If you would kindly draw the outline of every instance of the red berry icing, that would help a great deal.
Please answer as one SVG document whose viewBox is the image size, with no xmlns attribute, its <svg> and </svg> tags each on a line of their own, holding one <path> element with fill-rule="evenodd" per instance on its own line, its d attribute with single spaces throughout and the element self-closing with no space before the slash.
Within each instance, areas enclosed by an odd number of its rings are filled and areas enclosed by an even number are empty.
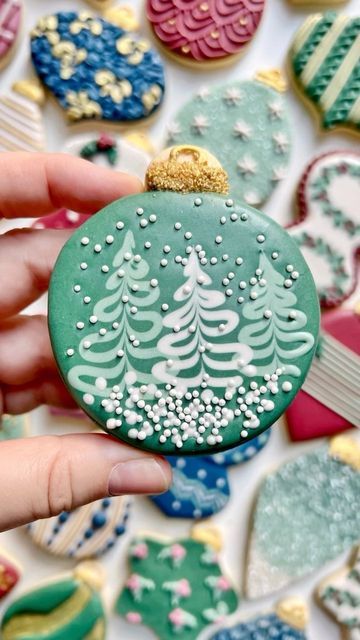
<svg viewBox="0 0 360 640">
<path fill-rule="evenodd" d="M 19 580 L 20 576 L 19 570 L 15 567 L 9 559 L 0 554 L 0 599 L 7 595 L 13 588 Z"/>
</svg>

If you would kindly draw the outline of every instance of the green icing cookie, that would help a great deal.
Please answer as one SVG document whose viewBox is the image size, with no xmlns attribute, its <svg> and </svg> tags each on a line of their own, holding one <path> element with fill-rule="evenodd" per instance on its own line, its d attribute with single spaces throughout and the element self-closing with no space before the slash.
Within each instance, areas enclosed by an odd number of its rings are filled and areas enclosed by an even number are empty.
<svg viewBox="0 0 360 640">
<path fill-rule="evenodd" d="M 0 421 L 0 441 L 21 438 L 26 436 L 28 431 L 28 417 L 24 415 L 13 416 L 5 414 Z"/>
<path fill-rule="evenodd" d="M 160 640 L 167 640 L 172 637 L 184 640 L 196 640 L 204 628 L 231 613 L 237 608 L 238 598 L 229 581 L 222 573 L 215 549 L 203 542 L 191 539 L 184 539 L 171 543 L 146 537 L 135 540 L 130 549 L 130 575 L 116 603 L 116 611 L 129 622 L 135 624 L 143 624 L 151 628 Z"/>
<path fill-rule="evenodd" d="M 17 598 L 6 610 L 1 625 L 1 634 L 2 640 L 39 640 L 43 638 L 49 640 L 105 640 L 105 618 L 100 596 L 90 582 L 78 575 L 76 569 L 74 574 L 48 582 Z"/>
<path fill-rule="evenodd" d="M 296 84 L 301 93 L 317 111 L 321 120 L 321 126 L 326 130 L 345 127 L 359 132 L 360 128 L 360 17 L 351 17 L 331 11 L 323 14 L 319 13 L 309 16 L 296 34 L 290 52 L 290 62 L 292 74 Z"/>
<path fill-rule="evenodd" d="M 301 386 L 313 356 L 318 332 L 319 316 L 318 302 L 312 276 L 296 244 L 280 226 L 256 210 L 218 194 L 148 192 L 117 201 L 89 220 L 71 237 L 61 252 L 53 273 L 49 294 L 49 325 L 53 349 L 64 381 L 77 402 L 97 423 L 117 437 L 137 446 L 164 454 L 216 452 L 255 437 L 274 423 L 284 411 Z"/>
<path fill-rule="evenodd" d="M 258 206 L 266 201 L 275 188 L 286 175 L 290 158 L 291 144 L 291 129 L 286 101 L 278 91 L 258 81 L 241 81 L 201 90 L 177 112 L 174 122 L 168 126 L 167 144 L 192 144 L 205 148 L 216 156 L 229 176 L 231 195 L 244 201 L 251 206 Z"/>
</svg>

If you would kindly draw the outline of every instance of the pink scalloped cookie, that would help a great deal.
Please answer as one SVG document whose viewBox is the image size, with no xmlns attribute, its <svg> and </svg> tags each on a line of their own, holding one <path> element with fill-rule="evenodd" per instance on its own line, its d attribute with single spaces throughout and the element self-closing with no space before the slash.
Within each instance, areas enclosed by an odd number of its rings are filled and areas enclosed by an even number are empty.
<svg viewBox="0 0 360 640">
<path fill-rule="evenodd" d="M 243 52 L 244 47 L 250 42 L 257 30 L 264 8 L 265 0 L 147 0 L 147 15 L 155 34 L 163 46 L 171 53 L 177 56 L 180 61 L 198 63 L 223 63 Z"/>
<path fill-rule="evenodd" d="M 0 0 L 0 68 L 4 67 L 8 62 L 14 51 L 17 40 L 20 32 L 23 10 L 22 4 L 20 0 Z"/>
<path fill-rule="evenodd" d="M 89 215 L 83 214 L 65 209 L 64 208 L 38 219 L 33 223 L 32 227 L 38 229 L 74 229 L 80 226 L 89 218 Z"/>
</svg>

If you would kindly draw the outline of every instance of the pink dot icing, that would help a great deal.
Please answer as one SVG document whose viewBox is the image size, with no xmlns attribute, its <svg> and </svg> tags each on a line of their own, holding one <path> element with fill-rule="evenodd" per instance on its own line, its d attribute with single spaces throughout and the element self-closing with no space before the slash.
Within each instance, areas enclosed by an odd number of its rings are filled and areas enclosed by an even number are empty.
<svg viewBox="0 0 360 640">
<path fill-rule="evenodd" d="M 253 37 L 260 21 L 266 0 L 147 0 L 147 15 L 157 36 L 163 44 L 176 54 L 199 61 L 207 61 L 220 59 L 239 52 Z"/>
<path fill-rule="evenodd" d="M 20 28 L 22 12 L 22 6 L 19 0 L 0 0 L 0 60 L 7 55 L 14 44 Z"/>
<path fill-rule="evenodd" d="M 142 620 L 142 618 L 140 614 L 136 612 L 128 612 L 126 615 L 126 619 L 129 623 L 134 624 L 140 624 Z"/>
</svg>

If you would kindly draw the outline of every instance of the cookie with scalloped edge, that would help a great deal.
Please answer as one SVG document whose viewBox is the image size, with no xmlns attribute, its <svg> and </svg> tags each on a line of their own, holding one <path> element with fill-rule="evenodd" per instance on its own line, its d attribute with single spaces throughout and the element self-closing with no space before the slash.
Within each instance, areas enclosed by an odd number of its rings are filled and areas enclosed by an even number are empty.
<svg viewBox="0 0 360 640">
<path fill-rule="evenodd" d="M 327 132 L 342 130 L 352 133 L 360 134 L 360 16 L 349 16 L 331 11 L 314 14 L 308 17 L 296 33 L 289 51 L 289 60 L 290 74 L 297 90 L 316 117 L 322 131 Z"/>
<path fill-rule="evenodd" d="M 23 17 L 24 8 L 21 0 L 0 0 L 0 70 L 8 64 L 15 53 L 20 36 Z"/>
<path fill-rule="evenodd" d="M 216 156 L 229 176 L 231 195 L 241 199 L 251 206 L 258 207 L 265 202 L 286 176 L 289 163 L 292 143 L 292 130 L 286 98 L 283 94 L 286 86 L 279 72 L 275 70 L 258 73 L 255 80 L 233 81 L 221 86 L 203 87 L 178 110 L 173 121 L 168 126 L 166 144 L 192 144 L 205 148 Z"/>
</svg>

